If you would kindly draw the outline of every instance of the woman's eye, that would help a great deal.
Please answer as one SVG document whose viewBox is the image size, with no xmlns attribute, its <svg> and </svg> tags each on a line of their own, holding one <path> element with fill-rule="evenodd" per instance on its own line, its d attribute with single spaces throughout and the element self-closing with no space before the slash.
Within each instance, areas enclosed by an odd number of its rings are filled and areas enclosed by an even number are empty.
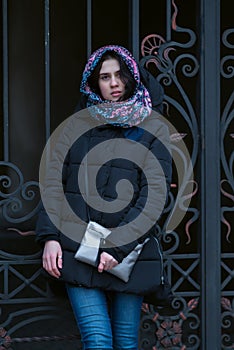
<svg viewBox="0 0 234 350">
<path fill-rule="evenodd" d="M 102 75 L 100 78 L 100 79 L 105 81 L 106 80 L 108 79 L 108 75 Z"/>
</svg>

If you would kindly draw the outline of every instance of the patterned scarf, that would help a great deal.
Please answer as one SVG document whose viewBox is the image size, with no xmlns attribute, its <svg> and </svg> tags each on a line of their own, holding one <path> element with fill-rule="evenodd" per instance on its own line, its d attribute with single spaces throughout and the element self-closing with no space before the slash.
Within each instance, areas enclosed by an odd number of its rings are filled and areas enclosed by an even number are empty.
<svg viewBox="0 0 234 350">
<path fill-rule="evenodd" d="M 113 45 L 108 45 L 96 50 L 90 57 L 85 67 L 81 83 L 80 90 L 83 94 L 87 96 L 87 106 L 89 109 L 92 117 L 100 121 L 104 124 L 112 124 L 117 126 L 128 127 L 135 126 L 139 124 L 147 117 L 151 114 L 152 105 L 149 93 L 140 80 L 140 75 L 137 64 L 131 53 L 124 47 Z M 134 78 L 137 84 L 134 94 L 127 100 L 118 102 L 104 101 L 99 95 L 92 91 L 88 84 L 87 80 L 92 73 L 102 56 L 106 51 L 114 51 L 123 59 Z"/>
</svg>

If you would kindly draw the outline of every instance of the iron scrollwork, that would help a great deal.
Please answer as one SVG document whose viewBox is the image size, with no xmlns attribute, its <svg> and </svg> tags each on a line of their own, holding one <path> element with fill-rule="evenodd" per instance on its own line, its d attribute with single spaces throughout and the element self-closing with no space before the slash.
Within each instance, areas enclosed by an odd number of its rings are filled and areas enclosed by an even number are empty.
<svg viewBox="0 0 234 350">
<path fill-rule="evenodd" d="M 222 240 L 222 253 L 221 257 L 222 277 L 221 291 L 222 295 L 221 303 L 222 309 L 222 321 L 221 325 L 222 329 L 222 349 L 226 350 L 234 348 L 234 294 L 233 290 L 234 286 L 233 263 L 234 256 L 232 246 L 233 248 L 233 216 L 232 214 L 234 210 L 234 180 L 233 176 L 234 164 L 233 137 L 234 139 L 233 127 L 234 105 L 234 98 L 233 85 L 230 79 L 233 79 L 234 75 L 234 67 L 232 63 L 234 62 L 234 55 L 229 53 L 229 49 L 233 50 L 234 46 L 230 41 L 234 33 L 234 29 L 227 29 L 223 31 L 222 39 L 223 49 L 225 53 L 221 60 L 221 75 L 225 84 L 226 89 L 222 94 L 223 110 L 221 116 L 221 153 L 222 177 L 220 185 L 221 191 L 221 217 L 223 226 L 222 231 L 223 235 Z"/>
<path fill-rule="evenodd" d="M 171 134 L 172 150 L 180 160 L 183 171 L 183 184 L 193 189 L 188 192 L 178 192 L 178 178 L 174 175 L 170 193 L 168 205 L 164 214 L 168 218 L 176 205 L 185 213 L 184 220 L 174 230 L 166 232 L 167 220 L 160 222 L 158 230 L 165 251 L 165 265 L 172 288 L 176 297 L 170 310 L 157 310 L 151 306 L 147 305 L 143 307 L 143 314 L 141 330 L 141 348 L 157 350 L 164 349 L 180 350 L 185 349 L 196 350 L 200 348 L 199 328 L 200 324 L 199 311 L 200 284 L 195 270 L 199 269 L 200 259 L 198 254 L 194 254 L 194 248 L 197 252 L 196 243 L 192 234 L 192 228 L 199 218 L 199 209 L 192 204 L 188 206 L 186 200 L 195 200 L 199 190 L 198 180 L 188 177 L 189 169 L 188 162 L 180 147 L 180 142 L 184 141 L 188 149 L 193 172 L 197 162 L 200 138 L 199 134 L 198 119 L 190 96 L 185 90 L 181 81 L 182 76 L 188 79 L 196 78 L 199 71 L 199 64 L 197 59 L 191 52 L 187 53 L 177 54 L 177 48 L 189 49 L 193 47 L 196 41 L 196 35 L 191 29 L 178 26 L 177 21 L 178 8 L 173 0 L 171 4 L 174 10 L 171 19 L 171 29 L 179 35 L 182 33 L 186 35 L 187 41 L 182 43 L 165 38 L 158 34 L 151 34 L 145 37 L 141 44 L 142 64 L 156 72 L 157 78 L 163 86 L 165 91 L 165 113 L 171 123 L 181 130 Z"/>
<path fill-rule="evenodd" d="M 37 181 L 32 181 L 24 182 L 24 179 L 22 173 L 17 166 L 10 162 L 0 161 L 0 205 L 1 226 L 6 228 L 13 224 L 15 226 L 18 224 L 23 223 L 31 219 L 38 212 L 39 206 L 39 185 Z"/>
</svg>

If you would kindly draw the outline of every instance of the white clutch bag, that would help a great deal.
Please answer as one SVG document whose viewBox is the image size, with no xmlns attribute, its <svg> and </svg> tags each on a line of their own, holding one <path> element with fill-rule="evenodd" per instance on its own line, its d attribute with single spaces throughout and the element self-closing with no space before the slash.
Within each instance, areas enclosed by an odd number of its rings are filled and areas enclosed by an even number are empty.
<svg viewBox="0 0 234 350">
<path fill-rule="evenodd" d="M 83 238 L 81 242 L 81 244 L 76 253 L 75 256 L 76 259 L 89 264 L 96 266 L 99 249 L 101 240 L 107 238 L 107 237 L 111 232 L 111 231 L 97 223 L 93 221 L 89 221 Z"/>
<path fill-rule="evenodd" d="M 75 255 L 75 259 L 84 262 L 93 266 L 97 266 L 97 259 L 101 240 L 106 239 L 111 232 L 110 230 L 91 220 L 88 225 L 80 246 L 77 251 Z M 148 242 L 149 238 L 146 238 L 143 242 L 138 244 L 120 263 L 111 269 L 106 271 L 112 274 L 119 278 L 125 282 L 128 282 L 133 268 L 145 244 Z"/>
<path fill-rule="evenodd" d="M 123 261 L 111 269 L 106 271 L 114 275 L 119 278 L 125 282 L 128 282 L 129 279 L 134 266 L 145 244 L 148 242 L 149 238 L 146 238 L 143 243 L 139 243 L 123 260 L 121 260 Z"/>
</svg>

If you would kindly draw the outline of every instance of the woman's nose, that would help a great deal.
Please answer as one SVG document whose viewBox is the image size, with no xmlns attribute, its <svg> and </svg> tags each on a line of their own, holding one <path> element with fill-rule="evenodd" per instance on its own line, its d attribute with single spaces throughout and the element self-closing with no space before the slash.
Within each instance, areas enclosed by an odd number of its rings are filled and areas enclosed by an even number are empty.
<svg viewBox="0 0 234 350">
<path fill-rule="evenodd" d="M 118 79 L 114 76 L 112 76 L 111 79 L 111 86 L 115 86 L 118 85 Z"/>
</svg>

